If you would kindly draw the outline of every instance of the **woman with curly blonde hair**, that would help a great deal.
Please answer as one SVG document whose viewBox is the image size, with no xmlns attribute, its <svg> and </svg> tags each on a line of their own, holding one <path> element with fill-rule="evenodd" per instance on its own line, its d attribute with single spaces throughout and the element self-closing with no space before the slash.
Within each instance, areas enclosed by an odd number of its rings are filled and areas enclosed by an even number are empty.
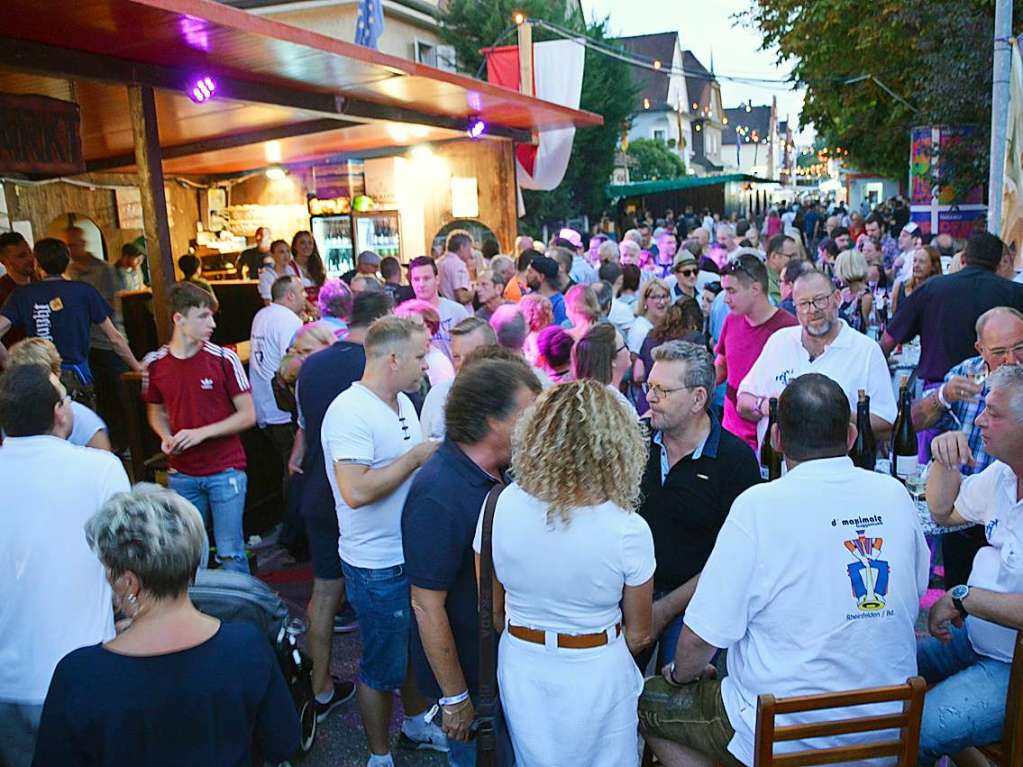
<svg viewBox="0 0 1023 767">
<path fill-rule="evenodd" d="M 502 703 L 518 765 L 526 767 L 568 763 L 612 767 L 639 765 L 636 737 L 637 703 L 643 680 L 631 655 L 650 644 L 654 559 L 652 535 L 645 521 L 635 511 L 647 455 L 646 442 L 634 413 L 600 382 L 587 380 L 557 385 L 543 392 L 517 425 L 513 441 L 512 472 L 517 480 L 500 495 L 494 516 L 492 546 L 495 583 L 495 625 L 506 633 L 499 645 L 498 677 Z M 479 552 L 482 527 L 478 526 L 474 546 Z"/>
<path fill-rule="evenodd" d="M 536 365 L 538 356 L 537 339 L 540 332 L 553 322 L 553 308 L 549 299 L 537 293 L 531 293 L 522 297 L 518 306 L 526 322 L 528 332 L 523 347 L 523 353 L 531 365 Z"/>
</svg>

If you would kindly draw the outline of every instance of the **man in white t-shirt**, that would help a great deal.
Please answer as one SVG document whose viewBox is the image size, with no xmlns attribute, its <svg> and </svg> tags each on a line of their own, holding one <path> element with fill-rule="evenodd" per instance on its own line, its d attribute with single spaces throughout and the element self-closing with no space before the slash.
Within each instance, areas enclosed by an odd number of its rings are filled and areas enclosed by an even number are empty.
<svg viewBox="0 0 1023 767">
<path fill-rule="evenodd" d="M 439 273 L 439 292 L 445 298 L 456 302 L 464 306 L 471 306 L 473 293 L 470 276 L 467 265 L 473 256 L 471 239 L 466 233 L 458 232 L 449 236 L 446 245 L 446 252 L 437 262 Z"/>
<path fill-rule="evenodd" d="M 880 443 L 890 432 L 897 410 L 888 367 L 880 347 L 875 341 L 849 327 L 837 314 L 842 297 L 828 277 L 820 272 L 812 271 L 799 276 L 794 283 L 793 296 L 799 326 L 779 329 L 767 341 L 756 362 L 739 385 L 736 406 L 739 416 L 758 425 L 758 444 L 762 444 L 766 430 L 770 398 L 777 397 L 791 380 L 805 373 L 814 372 L 826 375 L 840 385 L 848 398 L 851 410 L 854 414 L 860 388 L 870 397 L 872 431 Z"/>
<path fill-rule="evenodd" d="M 384 317 L 371 324 L 364 342 L 366 364 L 362 379 L 337 396 L 327 409 L 320 429 L 327 476 L 335 501 L 340 533 L 339 550 L 349 600 L 359 616 L 363 647 L 358 682 L 358 704 L 371 755 L 367 767 L 392 766 L 388 736 L 394 690 L 400 689 L 405 716 L 401 736 L 415 747 L 447 751 L 446 739 L 438 727 L 423 720 L 428 705 L 409 677 L 410 587 L 405 571 L 401 532 L 401 513 L 414 473 L 436 449 L 437 442 L 423 441 L 416 410 L 404 392 L 417 389 L 425 372 L 428 338 L 421 324 L 406 318 Z"/>
<path fill-rule="evenodd" d="M 477 317 L 471 317 L 464 320 L 454 327 L 451 332 L 452 363 L 456 372 L 460 370 L 467 355 L 480 346 L 497 344 L 496 333 L 488 323 Z M 446 432 L 445 423 L 446 401 L 454 381 L 453 377 L 432 387 L 425 397 L 420 416 L 420 423 L 424 437 L 433 440 L 443 440 Z"/>
<path fill-rule="evenodd" d="M 932 765 L 943 755 L 957 753 L 970 746 L 987 745 L 1001 740 L 1009 681 L 1017 630 L 1023 630 L 1023 571 L 1019 564 L 1023 555 L 1023 494 L 1019 477 L 1023 476 L 1023 365 L 1003 365 L 988 377 L 985 408 L 976 419 L 987 453 L 996 460 L 981 472 L 963 478 L 960 467 L 975 463 L 966 434 L 957 430 L 937 436 L 930 447 L 933 457 L 928 479 L 927 502 L 936 523 L 948 526 L 974 522 L 984 526 L 987 544 L 976 554 L 967 584 L 954 585 L 932 608 L 928 621 L 933 638 L 922 639 L 917 650 L 920 673 L 930 685 L 925 699 L 918 765 Z"/>
<path fill-rule="evenodd" d="M 440 328 L 432 340 L 451 360 L 451 339 L 450 332 L 453 327 L 470 315 L 464 306 L 439 294 L 438 267 L 432 258 L 423 256 L 413 259 L 409 265 L 410 283 L 417 299 L 426 301 L 437 309 L 440 319 Z"/>
<path fill-rule="evenodd" d="M 912 500 L 903 486 L 891 477 L 855 468 L 846 454 L 856 437 L 845 392 L 829 377 L 810 373 L 794 379 L 782 393 L 773 443 L 785 456 L 788 472 L 783 478 L 747 489 L 733 504 L 699 580 L 671 663 L 646 684 L 640 703 L 640 719 L 645 738 L 663 764 L 753 764 L 755 719 L 759 694 L 788 697 L 902 683 L 916 672 L 915 622 L 928 580 L 929 553 Z M 779 752 L 856 743 L 858 735 L 779 744 Z M 719 648 L 727 648 L 728 675 L 722 680 L 705 677 L 705 668 Z M 835 713 L 812 712 L 780 718 L 780 725 L 817 721 Z M 857 708 L 858 716 L 894 713 L 885 705 Z"/>
<path fill-rule="evenodd" d="M 257 424 L 270 439 L 286 466 L 293 445 L 294 427 L 291 414 L 278 408 L 272 386 L 272 382 L 295 334 L 302 324 L 299 314 L 305 306 L 305 294 L 299 279 L 293 276 L 285 275 L 276 279 L 271 287 L 271 304 L 260 310 L 254 317 L 250 334 L 251 345 L 249 375 Z"/>
<path fill-rule="evenodd" d="M 111 591 L 101 564 L 90 550 L 83 531 L 84 524 L 113 494 L 129 491 L 129 480 L 119 460 L 108 451 L 75 446 L 65 440 L 72 428 L 71 400 L 57 377 L 43 364 L 27 364 L 14 367 L 0 381 L 0 417 L 6 436 L 0 450 L 0 482 L 5 489 L 4 512 L 0 516 L 0 648 L 0 764 L 21 767 L 31 764 L 42 707 L 55 667 L 63 656 L 78 648 L 110 640 L 114 635 Z"/>
</svg>

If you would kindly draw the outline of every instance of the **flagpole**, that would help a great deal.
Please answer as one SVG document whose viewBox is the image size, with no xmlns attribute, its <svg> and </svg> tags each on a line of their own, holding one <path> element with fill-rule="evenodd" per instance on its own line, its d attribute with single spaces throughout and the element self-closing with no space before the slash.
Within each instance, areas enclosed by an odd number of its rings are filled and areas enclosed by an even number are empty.
<svg viewBox="0 0 1023 767">
<path fill-rule="evenodd" d="M 988 207 L 988 231 L 997 235 L 1001 232 L 1002 207 L 1008 114 L 1009 84 L 1011 68 L 1012 0 L 997 0 L 994 30 L 994 44 L 990 160 Z"/>
</svg>

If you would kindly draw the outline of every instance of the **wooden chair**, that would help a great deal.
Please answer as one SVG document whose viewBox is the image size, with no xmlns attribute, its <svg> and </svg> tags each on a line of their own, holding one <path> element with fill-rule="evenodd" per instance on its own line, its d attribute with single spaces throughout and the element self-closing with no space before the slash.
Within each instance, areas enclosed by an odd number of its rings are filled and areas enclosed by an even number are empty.
<svg viewBox="0 0 1023 767">
<path fill-rule="evenodd" d="M 855 762 L 881 757 L 897 757 L 899 767 L 912 767 L 916 764 L 922 711 L 926 684 L 921 677 L 911 677 L 902 685 L 776 699 L 772 694 L 759 695 L 757 709 L 754 766 L 759 767 L 791 767 L 842 762 Z M 810 723 L 776 726 L 777 715 L 896 701 L 903 701 L 902 712 L 883 715 L 859 716 Z M 859 744 L 807 750 L 774 755 L 774 744 L 780 742 L 886 730 L 899 729 L 899 738 Z"/>
<path fill-rule="evenodd" d="M 1023 631 L 1017 633 L 1006 700 L 1002 741 L 995 744 L 967 749 L 952 758 L 958 767 L 971 767 L 978 765 L 994 764 L 998 767 L 1023 767 L 1023 708 L 1020 704 L 1020 698 L 1023 693 Z"/>
</svg>

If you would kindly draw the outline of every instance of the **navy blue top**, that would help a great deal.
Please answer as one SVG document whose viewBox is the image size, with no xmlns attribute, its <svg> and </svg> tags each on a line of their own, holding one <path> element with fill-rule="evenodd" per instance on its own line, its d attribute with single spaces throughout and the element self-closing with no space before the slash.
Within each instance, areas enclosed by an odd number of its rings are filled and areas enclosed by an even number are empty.
<svg viewBox="0 0 1023 767">
<path fill-rule="evenodd" d="M 446 439 L 421 468 L 412 483 L 402 513 L 402 534 L 406 571 L 411 585 L 425 589 L 447 592 L 445 607 L 455 643 L 458 658 L 471 695 L 478 690 L 479 654 L 478 614 L 473 541 L 484 501 L 496 480 L 480 468 L 452 441 Z M 417 623 L 413 620 L 411 658 L 420 690 L 428 697 L 439 699 L 443 694 L 435 678 L 422 645 Z"/>
<path fill-rule="evenodd" d="M 255 743 L 264 759 L 275 764 L 291 757 L 299 749 L 300 727 L 296 710 L 269 642 L 253 625 L 243 623 L 223 624 L 212 638 L 193 648 L 163 655 L 139 657 L 119 654 L 95 645 L 72 651 L 58 663 L 43 708 L 33 767 L 114 766 L 155 767 L 189 765 L 224 765 L 252 767 L 251 746 Z"/>
<path fill-rule="evenodd" d="M 301 366 L 297 383 L 297 393 L 304 423 L 306 449 L 302 464 L 304 480 L 301 503 L 301 513 L 304 517 L 324 519 L 334 518 L 336 514 L 334 499 L 327 477 L 321 441 L 321 428 L 325 413 L 335 398 L 363 376 L 366 360 L 363 345 L 345 341 L 340 341 L 310 356 Z"/>
<path fill-rule="evenodd" d="M 950 368 L 975 355 L 976 321 L 985 312 L 993 307 L 1006 306 L 1023 311 L 1023 285 L 1008 280 L 978 266 L 967 266 L 956 273 L 931 277 L 899 302 L 897 310 L 885 330 L 897 343 L 903 343 L 919 335 L 921 340 L 921 353 L 917 374 L 925 382 L 942 381 Z"/>
<path fill-rule="evenodd" d="M 92 285 L 77 281 L 48 279 L 17 287 L 11 294 L 0 312 L 11 321 L 12 325 L 23 329 L 26 335 L 47 338 L 53 342 L 66 365 L 87 365 L 89 351 L 91 326 L 102 322 L 113 314 L 112 308 Z"/>
</svg>

